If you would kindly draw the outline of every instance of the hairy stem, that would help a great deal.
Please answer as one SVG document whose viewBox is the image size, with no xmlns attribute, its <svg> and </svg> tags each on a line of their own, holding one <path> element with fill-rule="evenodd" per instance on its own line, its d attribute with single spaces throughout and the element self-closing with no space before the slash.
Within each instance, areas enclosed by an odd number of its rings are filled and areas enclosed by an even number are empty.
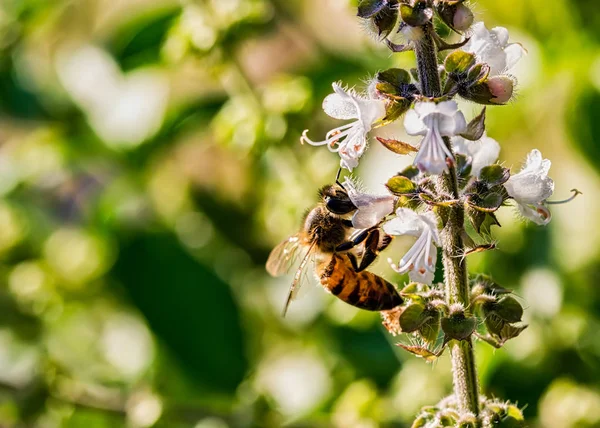
<svg viewBox="0 0 600 428">
<path fill-rule="evenodd" d="M 448 304 L 461 303 L 469 312 L 469 290 L 466 260 L 463 255 L 465 250 L 463 239 L 465 214 L 464 208 L 461 204 L 446 208 L 447 221 L 441 233 L 442 249 L 446 292 Z M 452 341 L 450 345 L 453 371 L 454 392 L 461 410 L 478 415 L 479 411 L 479 403 L 478 396 L 479 390 L 472 342 L 470 338 L 460 342 Z M 441 85 L 438 72 L 437 52 L 433 36 L 434 29 L 430 23 L 423 27 L 424 34 L 422 39 L 415 46 L 418 73 L 423 95 L 430 97 L 436 97 L 441 95 Z M 447 174 L 440 175 L 437 185 L 438 192 L 450 195 L 455 199 L 459 199 L 459 191 L 456 167 L 451 165 Z M 447 147 L 452 150 L 449 137 L 444 137 L 444 141 Z"/>
</svg>

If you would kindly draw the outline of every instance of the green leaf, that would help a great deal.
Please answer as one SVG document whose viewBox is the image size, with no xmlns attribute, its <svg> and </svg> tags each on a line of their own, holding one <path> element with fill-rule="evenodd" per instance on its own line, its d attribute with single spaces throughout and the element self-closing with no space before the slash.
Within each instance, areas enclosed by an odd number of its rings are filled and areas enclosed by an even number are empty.
<svg viewBox="0 0 600 428">
<path fill-rule="evenodd" d="M 509 323 L 513 323 L 521 321 L 523 314 L 523 309 L 520 303 L 515 299 L 511 296 L 504 296 L 494 305 L 493 312 L 497 314 L 501 318 Z"/>
<path fill-rule="evenodd" d="M 444 62 L 444 66 L 445 70 L 449 73 L 462 74 L 467 72 L 475 63 L 475 58 L 474 54 L 468 53 L 461 50 L 457 50 L 449 54 L 446 58 Z"/>
<path fill-rule="evenodd" d="M 489 187 L 500 185 L 506 182 L 510 177 L 510 170 L 497 164 L 493 164 L 482 168 L 479 176 L 479 180 L 484 182 Z"/>
<path fill-rule="evenodd" d="M 427 311 L 431 316 L 419 329 L 419 333 L 425 342 L 432 344 L 436 342 L 440 328 L 440 315 L 438 311 L 433 311 L 429 310 L 431 311 Z"/>
<path fill-rule="evenodd" d="M 410 194 L 414 193 L 416 189 L 416 185 L 408 178 L 403 176 L 395 176 L 390 178 L 386 184 L 386 186 L 389 190 L 391 192 L 396 195 L 403 195 Z"/>
<path fill-rule="evenodd" d="M 228 284 L 224 283 L 216 274 L 193 259 L 181 246 L 174 236 L 165 233 L 138 237 L 122 245 L 119 257 L 113 271 L 113 277 L 125 287 L 132 302 L 146 318 L 152 330 L 186 368 L 188 375 L 198 386 L 225 393 L 234 394 L 245 375 L 248 368 L 248 361 L 245 354 L 246 345 L 238 308 Z"/>
<path fill-rule="evenodd" d="M 479 115 L 478 115 L 470 121 L 465 132 L 459 134 L 464 138 L 471 141 L 475 141 L 480 139 L 485 131 L 486 106 L 484 107 Z"/>
<path fill-rule="evenodd" d="M 427 322 L 431 315 L 425 310 L 425 305 L 418 303 L 413 303 L 403 310 L 402 314 L 400 315 L 399 322 L 402 331 L 408 333 L 413 332 L 417 330 Z"/>
<path fill-rule="evenodd" d="M 409 178 L 411 180 L 418 176 L 420 172 L 418 168 L 414 165 L 410 165 L 398 173 L 398 175 Z"/>
<path fill-rule="evenodd" d="M 399 97 L 393 97 L 396 98 L 391 100 L 386 103 L 386 115 L 382 120 L 383 124 L 388 124 L 395 121 L 409 109 L 411 104 L 410 100 Z M 402 143 L 406 146 L 410 146 L 406 143 Z M 416 148 L 410 151 L 418 151 Z M 393 140 L 387 140 L 390 141 L 395 141 Z"/>
<path fill-rule="evenodd" d="M 407 70 L 399 68 L 391 68 L 377 73 L 376 78 L 378 82 L 383 82 L 388 83 L 394 86 L 398 86 L 411 83 L 411 75 Z"/>
</svg>

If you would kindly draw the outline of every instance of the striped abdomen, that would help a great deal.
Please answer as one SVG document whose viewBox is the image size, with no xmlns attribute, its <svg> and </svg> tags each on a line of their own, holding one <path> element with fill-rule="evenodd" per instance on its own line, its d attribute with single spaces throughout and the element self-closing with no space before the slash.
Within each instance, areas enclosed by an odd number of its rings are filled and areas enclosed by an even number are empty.
<svg viewBox="0 0 600 428">
<path fill-rule="evenodd" d="M 317 274 L 324 288 L 345 302 L 362 309 L 375 311 L 388 310 L 400 305 L 403 301 L 393 285 L 382 278 L 372 273 L 366 271 L 356 272 L 347 257 L 334 254 L 330 260 L 323 261 L 317 265 Z"/>
</svg>

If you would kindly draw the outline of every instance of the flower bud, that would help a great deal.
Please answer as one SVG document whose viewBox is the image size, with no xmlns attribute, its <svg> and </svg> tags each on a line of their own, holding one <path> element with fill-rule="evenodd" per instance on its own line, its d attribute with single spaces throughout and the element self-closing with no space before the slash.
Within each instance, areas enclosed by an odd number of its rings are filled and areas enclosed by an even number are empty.
<svg viewBox="0 0 600 428">
<path fill-rule="evenodd" d="M 514 86 L 514 82 L 510 77 L 506 76 L 494 76 L 490 78 L 486 82 L 490 92 L 494 97 L 490 101 L 495 104 L 504 104 L 508 102 L 512 98 Z"/>
<path fill-rule="evenodd" d="M 474 18 L 472 11 L 462 3 L 449 4 L 445 2 L 440 2 L 437 8 L 438 15 L 444 23 L 457 32 L 464 32 L 472 25 Z"/>
<path fill-rule="evenodd" d="M 514 86 L 514 82 L 512 78 L 508 76 L 494 76 L 473 84 L 469 82 L 462 83 L 458 91 L 459 95 L 468 100 L 483 104 L 499 105 L 507 103 L 512 98 Z"/>
<path fill-rule="evenodd" d="M 453 28 L 459 31 L 465 31 L 472 25 L 474 18 L 472 11 L 468 7 L 461 3 L 461 4 L 456 5 L 456 9 L 454 13 L 453 22 Z"/>
</svg>

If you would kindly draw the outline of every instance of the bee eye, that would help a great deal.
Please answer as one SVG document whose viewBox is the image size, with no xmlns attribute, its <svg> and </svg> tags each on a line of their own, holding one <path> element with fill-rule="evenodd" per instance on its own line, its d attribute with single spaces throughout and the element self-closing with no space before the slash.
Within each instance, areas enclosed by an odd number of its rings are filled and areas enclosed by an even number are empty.
<svg viewBox="0 0 600 428">
<path fill-rule="evenodd" d="M 327 209 L 332 213 L 337 214 L 347 214 L 357 209 L 350 199 L 346 199 L 326 197 L 325 201 Z"/>
</svg>

